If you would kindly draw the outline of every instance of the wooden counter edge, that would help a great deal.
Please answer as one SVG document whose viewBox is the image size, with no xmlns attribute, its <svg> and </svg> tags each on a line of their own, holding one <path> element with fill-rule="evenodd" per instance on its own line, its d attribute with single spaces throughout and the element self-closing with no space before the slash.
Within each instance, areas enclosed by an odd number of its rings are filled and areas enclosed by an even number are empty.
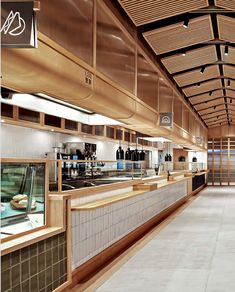
<svg viewBox="0 0 235 292">
<path fill-rule="evenodd" d="M 130 180 L 123 182 L 110 183 L 110 184 L 103 185 L 91 187 L 78 189 L 75 190 L 63 191 L 63 193 L 55 192 L 49 192 L 49 195 L 54 196 L 65 196 L 67 195 L 71 197 L 71 199 L 82 197 L 90 195 L 97 194 L 105 192 L 112 191 L 118 189 L 130 187 L 136 184 L 142 183 L 142 179 L 133 179 L 135 180 Z"/>
<path fill-rule="evenodd" d="M 28 246 L 37 242 L 53 236 L 65 231 L 65 228 L 59 227 L 47 227 L 39 231 L 29 233 L 29 234 L 7 241 L 1 244 L 1 253 L 2 257 L 4 255 L 20 249 L 26 246 Z"/>
<path fill-rule="evenodd" d="M 72 206 L 71 209 L 73 211 L 82 211 L 96 209 L 105 206 L 124 200 L 137 196 L 138 196 L 151 191 L 147 190 L 138 190 L 140 191 L 135 191 L 129 192 L 122 194 L 106 198 L 107 199 L 100 199 L 96 201 L 92 201 L 92 202 L 81 205 L 76 206 Z M 164 187 L 180 182 L 184 180 L 188 180 L 189 179 L 188 177 L 184 177 L 184 178 L 176 180 L 169 182 L 170 181 L 167 182 L 163 185 L 158 186 L 156 190 L 153 191 L 156 191 Z"/>
<path fill-rule="evenodd" d="M 139 191 L 135 191 L 129 192 L 115 196 L 109 197 L 88 203 L 82 205 L 70 207 L 72 211 L 83 210 L 88 210 L 95 209 L 112 204 L 130 198 L 143 194 L 149 191 L 145 190 L 137 190 Z"/>
</svg>

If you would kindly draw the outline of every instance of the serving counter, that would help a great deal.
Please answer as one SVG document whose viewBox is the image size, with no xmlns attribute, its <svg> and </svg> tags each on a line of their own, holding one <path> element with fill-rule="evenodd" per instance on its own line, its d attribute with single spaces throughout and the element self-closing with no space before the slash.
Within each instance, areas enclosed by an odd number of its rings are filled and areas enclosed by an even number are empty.
<svg viewBox="0 0 235 292">
<path fill-rule="evenodd" d="M 149 230 L 161 220 L 186 201 L 192 194 L 192 177 L 186 177 L 182 172 L 174 175 L 173 180 L 168 181 L 166 176 L 159 176 L 140 179 L 124 185 L 123 186 L 120 182 L 117 189 L 117 184 L 113 184 L 108 191 L 105 187 L 104 192 L 100 187 L 100 192 L 92 195 L 85 196 L 80 192 L 71 196 L 71 200 L 72 220 L 71 224 L 72 228 L 72 267 L 74 284 L 80 282 L 90 274 L 94 273 L 101 266 L 117 254 L 128 246 L 143 234 Z"/>
<path fill-rule="evenodd" d="M 115 177 L 112 177 L 112 183 L 64 191 L 59 187 L 57 192 L 48 192 L 48 179 L 45 180 L 45 213 L 46 223 L 40 229 L 36 229 L 12 236 L 4 241 L 1 248 L 3 265 L 2 274 L 2 286 L 5 290 L 14 289 L 19 285 L 21 290 L 25 287 L 31 289 L 46 289 L 60 291 L 67 287 L 71 288 L 95 272 L 142 236 L 181 205 L 193 194 L 204 186 L 206 173 L 195 174 L 175 171 L 168 175 L 137 178 L 118 179 L 116 183 Z M 22 269 L 25 265 L 29 268 L 20 283 L 20 275 L 17 279 L 9 278 L 13 271 Z M 196 191 L 193 182 L 199 178 L 200 182 Z M 58 185 L 63 183 L 62 179 L 58 179 Z M 46 161 L 46 171 L 48 166 Z"/>
</svg>

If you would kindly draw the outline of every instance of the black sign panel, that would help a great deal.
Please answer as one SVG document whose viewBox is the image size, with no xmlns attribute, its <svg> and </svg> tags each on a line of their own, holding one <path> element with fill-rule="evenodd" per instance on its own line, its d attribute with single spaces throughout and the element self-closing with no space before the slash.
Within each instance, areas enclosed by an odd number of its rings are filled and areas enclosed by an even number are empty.
<svg viewBox="0 0 235 292">
<path fill-rule="evenodd" d="M 33 2 L 1 2 L 1 47 L 27 48 L 32 47 L 37 47 L 37 33 L 36 28 L 35 15 L 33 9 Z"/>
</svg>

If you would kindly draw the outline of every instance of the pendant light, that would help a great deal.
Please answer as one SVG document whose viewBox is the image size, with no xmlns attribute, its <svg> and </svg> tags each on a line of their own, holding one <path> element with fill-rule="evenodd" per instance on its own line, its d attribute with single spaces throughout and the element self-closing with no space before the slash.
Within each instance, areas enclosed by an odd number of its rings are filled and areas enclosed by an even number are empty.
<svg viewBox="0 0 235 292">
<path fill-rule="evenodd" d="M 131 160 L 131 156 L 130 143 L 130 134 L 129 136 L 128 143 L 128 147 L 125 153 L 125 159 L 126 161 Z"/>
<path fill-rule="evenodd" d="M 132 152 L 131 159 L 133 161 L 138 161 L 139 159 L 139 153 L 137 147 L 137 140 L 138 138 L 136 134 L 136 149 Z"/>
<path fill-rule="evenodd" d="M 145 159 L 145 153 L 143 149 L 143 137 L 142 139 L 142 149 L 140 153 L 140 158 L 139 156 L 140 160 L 140 161 L 144 161 Z"/>
<path fill-rule="evenodd" d="M 166 145 L 166 150 L 165 161 L 168 162 L 169 161 L 168 150 L 168 143 L 166 142 L 165 141 Z"/>
<path fill-rule="evenodd" d="M 171 162 L 172 161 L 172 157 L 170 153 L 170 141 L 168 144 L 168 154 L 169 152 L 168 157 L 170 159 L 167 159 Z"/>
<path fill-rule="evenodd" d="M 124 160 L 124 152 L 121 146 L 121 141 L 119 141 L 119 146 L 116 152 L 116 160 Z"/>
</svg>

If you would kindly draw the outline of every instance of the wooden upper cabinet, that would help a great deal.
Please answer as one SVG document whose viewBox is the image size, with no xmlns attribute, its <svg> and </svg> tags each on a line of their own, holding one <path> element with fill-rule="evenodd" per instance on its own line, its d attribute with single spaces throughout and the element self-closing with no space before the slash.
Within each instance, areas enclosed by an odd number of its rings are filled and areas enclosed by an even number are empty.
<svg viewBox="0 0 235 292">
<path fill-rule="evenodd" d="M 137 96 L 143 101 L 150 106 L 155 110 L 158 111 L 158 77 L 159 79 L 157 72 L 155 71 L 154 70 L 150 64 L 142 54 L 138 53 L 137 66 Z"/>
<path fill-rule="evenodd" d="M 41 7 L 40 11 L 37 15 L 38 25 L 38 30 L 51 39 L 76 56 L 80 58 L 92 66 L 93 60 L 93 0 L 66 1 L 64 0 L 41 0 L 40 3 Z"/>
<path fill-rule="evenodd" d="M 173 90 L 166 85 L 162 80 L 159 80 L 159 85 L 158 89 L 159 93 L 159 112 L 172 112 L 173 110 Z"/>
<path fill-rule="evenodd" d="M 134 93 L 135 69 L 135 46 L 133 42 L 121 28 L 117 24 L 114 20 L 114 16 L 110 12 L 106 11 L 101 3 L 103 1 L 97 1 L 97 35 L 96 58 L 96 66 L 98 70 L 114 81 L 118 83 L 122 87 L 126 89 L 132 93 Z"/>
<path fill-rule="evenodd" d="M 175 123 L 179 126 L 182 127 L 183 125 L 182 126 L 183 118 L 183 111 L 182 113 L 183 106 L 182 102 L 179 98 L 175 96 L 174 101 L 174 105 L 173 110 L 174 108 L 173 112 L 174 122 Z"/>
<path fill-rule="evenodd" d="M 183 111 L 182 115 L 183 113 L 182 117 L 183 121 L 182 119 L 182 128 L 188 132 L 189 132 L 189 110 L 184 104 L 183 106 Z"/>
</svg>

